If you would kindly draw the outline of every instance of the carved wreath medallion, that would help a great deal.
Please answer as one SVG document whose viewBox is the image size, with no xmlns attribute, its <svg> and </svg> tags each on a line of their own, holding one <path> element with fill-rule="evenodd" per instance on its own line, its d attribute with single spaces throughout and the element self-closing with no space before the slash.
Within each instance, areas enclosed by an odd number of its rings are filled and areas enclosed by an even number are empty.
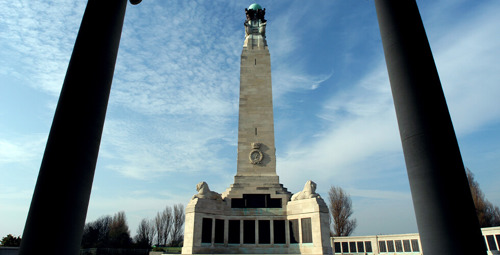
<svg viewBox="0 0 500 255">
<path fill-rule="evenodd" d="M 250 163 L 255 164 L 253 165 L 259 164 L 262 162 L 263 158 L 263 154 L 260 149 L 260 143 L 252 143 L 252 148 L 254 148 L 250 151 L 249 156 Z"/>
</svg>

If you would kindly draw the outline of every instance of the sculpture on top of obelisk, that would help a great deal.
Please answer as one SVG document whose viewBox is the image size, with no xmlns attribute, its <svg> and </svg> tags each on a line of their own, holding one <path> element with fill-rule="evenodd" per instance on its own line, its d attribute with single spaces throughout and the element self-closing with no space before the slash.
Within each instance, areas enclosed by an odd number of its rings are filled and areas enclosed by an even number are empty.
<svg viewBox="0 0 500 255">
<path fill-rule="evenodd" d="M 265 7 L 264 9 L 258 4 L 251 4 L 248 9 L 245 9 L 246 16 L 246 20 L 244 24 L 245 28 L 245 36 L 244 47 L 248 47 L 252 48 L 256 47 L 259 48 L 263 48 L 267 46 L 265 31 L 266 32 L 266 21 L 264 17 L 265 15 Z"/>
</svg>

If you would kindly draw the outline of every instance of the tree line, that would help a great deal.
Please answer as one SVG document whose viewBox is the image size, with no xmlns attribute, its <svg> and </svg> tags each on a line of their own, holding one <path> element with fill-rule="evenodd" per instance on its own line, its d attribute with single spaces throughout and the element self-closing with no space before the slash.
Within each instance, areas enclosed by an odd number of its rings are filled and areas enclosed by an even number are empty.
<svg viewBox="0 0 500 255">
<path fill-rule="evenodd" d="M 494 206 L 489 200 L 487 200 L 484 194 L 480 188 L 478 182 L 474 179 L 474 175 L 469 168 L 466 168 L 467 179 L 468 179 L 471 192 L 476 210 L 476 213 L 481 227 L 487 227 L 500 226 L 500 210 L 498 206 Z"/>
<path fill-rule="evenodd" d="M 132 239 L 126 219 L 125 212 L 121 211 L 112 216 L 107 215 L 101 217 L 94 221 L 85 224 L 81 247 L 84 248 L 151 248 L 153 245 L 158 246 L 169 246 L 178 247 L 183 245 L 183 228 L 185 219 L 184 208 L 182 204 L 177 204 L 172 207 L 167 205 L 164 210 L 157 212 L 156 216 L 152 219 L 142 218 L 135 235 Z M 328 195 L 331 228 L 330 232 L 332 236 L 348 236 L 352 234 L 357 225 L 356 219 L 352 218 L 353 212 L 352 202 L 349 194 L 339 187 L 331 186 Z M 487 227 L 500 226 L 500 209 L 487 200 L 472 172 L 467 167 L 466 171 L 478 219 L 481 227 Z M 21 238 L 10 234 L 0 239 L 0 246 L 20 246 Z"/>
<path fill-rule="evenodd" d="M 3 237 L 0 241 L 0 246 L 11 247 L 19 247 L 21 243 L 21 238 L 20 236 L 16 237 L 11 234 L 6 235 L 8 236 Z"/>
<path fill-rule="evenodd" d="M 357 225 L 356 219 L 352 218 L 351 217 L 353 213 L 352 202 L 349 194 L 344 191 L 341 187 L 331 186 L 328 193 L 328 197 L 331 227 L 330 232 L 330 236 L 348 236 L 352 234 Z M 478 182 L 474 179 L 474 175 L 469 168 L 466 168 L 466 173 L 468 181 L 480 226 L 481 228 L 488 227 L 500 226 L 500 210 L 498 206 L 494 206 L 491 202 L 486 199 L 484 194 L 480 188 Z"/>
<path fill-rule="evenodd" d="M 183 228 L 185 219 L 184 208 L 183 204 L 177 204 L 172 207 L 167 205 L 164 210 L 157 213 L 155 218 L 151 219 L 146 218 L 142 219 L 137 229 L 135 237 L 131 237 L 129 227 L 126 218 L 125 212 L 121 211 L 112 216 L 107 215 L 101 217 L 94 221 L 85 224 L 81 246 L 84 248 L 150 248 L 154 245 L 159 246 L 172 246 L 177 247 L 182 245 L 183 239 Z"/>
</svg>

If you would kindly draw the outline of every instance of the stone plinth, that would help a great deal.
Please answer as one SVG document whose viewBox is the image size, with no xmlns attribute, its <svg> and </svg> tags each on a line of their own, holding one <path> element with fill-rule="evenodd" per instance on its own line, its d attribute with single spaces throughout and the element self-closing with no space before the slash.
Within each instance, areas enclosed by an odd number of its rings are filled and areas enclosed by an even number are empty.
<svg viewBox="0 0 500 255">
<path fill-rule="evenodd" d="M 297 220 L 302 224 L 299 224 L 300 242 L 299 249 L 301 254 L 331 254 L 332 250 L 330 242 L 329 215 L 328 208 L 322 198 L 317 197 L 313 198 L 294 201 L 289 201 L 287 205 L 287 220 Z M 312 243 L 308 243 L 304 242 L 305 229 L 303 228 L 302 220 L 310 218 L 311 224 Z"/>
<path fill-rule="evenodd" d="M 231 208 L 230 199 L 220 200 L 201 199 L 195 198 L 191 200 L 186 209 L 185 233 L 182 254 L 332 254 L 329 238 L 328 208 L 320 197 L 288 202 L 281 208 Z M 239 226 L 239 232 L 232 229 L 235 224 Z M 238 241 L 234 242 L 233 235 L 238 235 Z M 250 231 L 245 229 L 249 226 L 254 229 Z M 251 234 L 251 238 L 245 236 Z M 249 238 L 254 242 L 248 242 Z"/>
</svg>

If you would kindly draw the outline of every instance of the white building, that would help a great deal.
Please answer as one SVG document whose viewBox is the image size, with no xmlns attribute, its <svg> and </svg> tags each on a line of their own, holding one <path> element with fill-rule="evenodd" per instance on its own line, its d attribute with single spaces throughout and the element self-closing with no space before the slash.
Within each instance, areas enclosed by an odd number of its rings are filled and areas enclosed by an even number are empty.
<svg viewBox="0 0 500 255">
<path fill-rule="evenodd" d="M 335 254 L 360 254 L 375 255 L 379 254 L 384 255 L 419 255 L 423 254 L 418 232 L 413 234 L 382 235 L 366 236 L 332 237 L 331 240 L 331 244 Z M 482 228 L 483 237 L 487 246 L 487 255 L 500 254 L 500 227 L 491 227 L 489 228 Z"/>
</svg>

